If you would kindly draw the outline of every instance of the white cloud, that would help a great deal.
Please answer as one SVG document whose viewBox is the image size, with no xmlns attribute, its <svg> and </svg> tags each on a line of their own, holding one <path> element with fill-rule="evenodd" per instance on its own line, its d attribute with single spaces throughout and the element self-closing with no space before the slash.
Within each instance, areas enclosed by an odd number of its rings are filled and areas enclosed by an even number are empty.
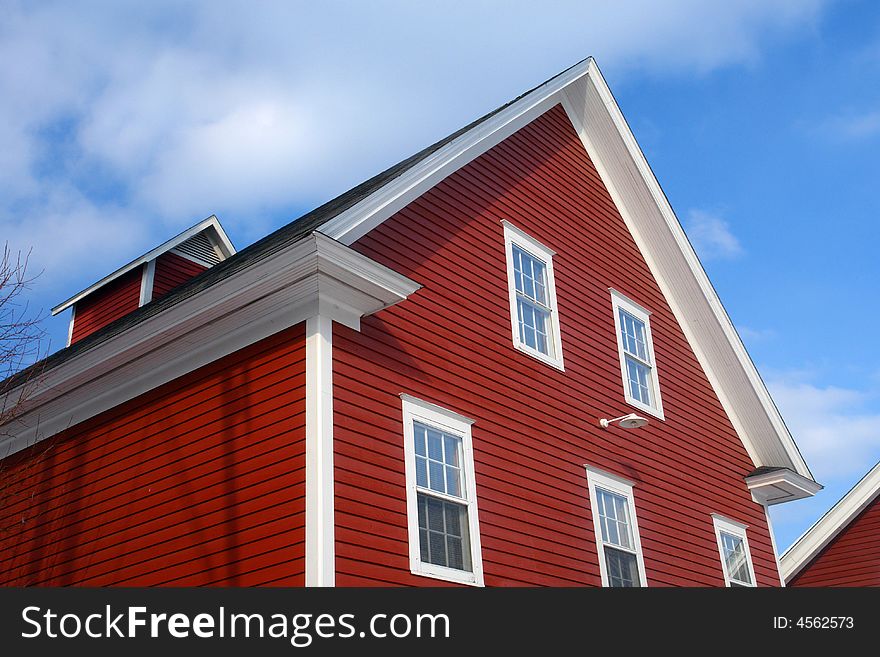
<svg viewBox="0 0 880 657">
<path fill-rule="evenodd" d="M 99 207 L 68 186 L 56 189 L 38 205 L 30 208 L 22 220 L 14 216 L 2 218 L 3 238 L 14 251 L 31 252 L 30 274 L 42 272 L 36 283 L 43 291 L 65 296 L 78 290 L 68 287 L 75 281 L 82 282 L 81 288 L 124 264 L 141 250 L 146 251 L 152 246 L 150 224 L 145 218 L 122 208 L 103 205 Z"/>
<path fill-rule="evenodd" d="M 704 260 L 737 258 L 743 254 L 743 249 L 737 238 L 733 235 L 727 222 L 718 216 L 701 210 L 694 209 L 689 212 L 685 225 L 686 232 L 699 256 Z"/>
<path fill-rule="evenodd" d="M 763 342 L 775 338 L 777 334 L 775 330 L 769 328 L 759 329 L 743 325 L 738 325 L 736 329 L 741 338 L 745 342 Z"/>
<path fill-rule="evenodd" d="M 822 0 L 750 0 L 734 3 L 706 3 L 699 0 L 632 0 L 614 3 L 561 2 L 549 5 L 482 0 L 468 3 L 346 2 L 129 2 L 0 2 L 0 236 L 33 248 L 46 272 L 40 289 L 71 292 L 198 219 L 216 211 L 240 244 L 265 234 L 277 216 L 317 205 L 592 53 L 607 73 L 689 74 L 758 61 L 765 45 L 809 29 L 822 13 Z"/>
<path fill-rule="evenodd" d="M 865 113 L 834 117 L 822 124 L 822 131 L 833 137 L 856 140 L 869 138 L 880 135 L 880 111 L 870 111 Z"/>
<path fill-rule="evenodd" d="M 849 479 L 860 477 L 880 458 L 880 409 L 876 396 L 856 389 L 830 386 L 819 386 L 805 380 L 802 372 L 792 376 L 776 375 L 768 380 L 767 384 L 805 458 L 819 481 L 834 481 L 843 478 Z"/>
</svg>

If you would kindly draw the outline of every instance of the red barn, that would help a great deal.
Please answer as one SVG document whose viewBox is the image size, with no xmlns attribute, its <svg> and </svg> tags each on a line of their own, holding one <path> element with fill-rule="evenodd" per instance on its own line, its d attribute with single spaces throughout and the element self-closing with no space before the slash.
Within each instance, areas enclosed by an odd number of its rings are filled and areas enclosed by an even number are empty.
<svg viewBox="0 0 880 657">
<path fill-rule="evenodd" d="M 589 58 L 477 121 L 237 253 L 224 254 L 203 271 L 182 273 L 158 293 L 160 258 L 154 254 L 154 296 L 137 307 L 119 290 L 134 286 L 121 275 L 73 299 L 128 300 L 98 313 L 107 323 L 77 334 L 70 346 L 6 384 L 9 400 L 28 393 L 4 441 L 0 582 L 9 585 L 203 585 L 780 586 L 780 576 L 766 506 L 812 495 L 818 488 L 593 61 Z"/>
<path fill-rule="evenodd" d="M 880 587 L 880 462 L 842 498 L 786 551 L 781 558 L 781 568 L 787 585 L 807 587 Z"/>
</svg>

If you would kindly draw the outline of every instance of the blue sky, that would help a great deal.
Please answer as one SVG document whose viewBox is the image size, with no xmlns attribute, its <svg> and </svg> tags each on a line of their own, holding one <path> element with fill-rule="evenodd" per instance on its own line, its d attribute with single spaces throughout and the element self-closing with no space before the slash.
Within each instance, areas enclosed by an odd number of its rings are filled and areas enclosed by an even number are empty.
<svg viewBox="0 0 880 657">
<path fill-rule="evenodd" d="M 328 2 L 201 3 L 139 2 L 20 3 L 0 0 L 0 238 L 18 250 L 33 248 L 32 265 L 44 271 L 29 293 L 31 305 L 46 309 L 203 217 L 216 212 L 239 248 L 589 55 L 594 55 L 814 473 L 827 489 L 812 500 L 783 505 L 772 512 L 779 545 L 785 548 L 880 458 L 880 351 L 871 345 L 879 318 L 876 299 L 880 163 L 880 5 L 869 1 L 775 0 L 711 3 L 692 0 L 593 2 Z M 65 343 L 67 317 L 46 321 L 55 349 Z"/>
</svg>

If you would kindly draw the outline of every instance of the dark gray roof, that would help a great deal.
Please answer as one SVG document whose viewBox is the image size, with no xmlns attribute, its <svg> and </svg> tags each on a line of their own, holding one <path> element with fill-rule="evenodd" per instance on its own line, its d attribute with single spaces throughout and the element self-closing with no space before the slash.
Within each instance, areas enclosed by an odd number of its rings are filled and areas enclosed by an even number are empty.
<svg viewBox="0 0 880 657">
<path fill-rule="evenodd" d="M 786 467 L 772 466 L 760 466 L 746 475 L 746 478 L 770 473 L 775 472 L 787 470 L 791 471 L 791 469 Z"/>
<path fill-rule="evenodd" d="M 585 59 L 432 145 L 398 163 L 333 199 L 296 219 L 183 284 L 159 299 L 149 303 L 37 363 L 0 383 L 0 394 L 15 387 L 33 374 L 38 369 L 44 372 L 61 364 L 81 353 L 94 348 L 135 325 L 208 288 L 225 278 L 271 255 L 315 231 L 342 212 L 358 203 L 444 146 L 529 94 L 582 63 Z"/>
</svg>

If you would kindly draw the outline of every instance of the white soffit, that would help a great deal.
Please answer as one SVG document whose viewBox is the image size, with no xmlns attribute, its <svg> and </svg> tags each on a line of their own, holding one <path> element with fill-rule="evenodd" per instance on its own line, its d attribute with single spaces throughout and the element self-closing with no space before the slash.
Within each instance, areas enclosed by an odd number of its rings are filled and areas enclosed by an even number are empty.
<svg viewBox="0 0 880 657">
<path fill-rule="evenodd" d="M 358 330 L 360 318 L 400 302 L 421 287 L 416 282 L 319 233 L 313 233 L 269 256 L 232 274 L 213 285 L 52 368 L 30 384 L 22 412 L 0 431 L 0 459 L 9 455 L 217 359 L 319 314 Z M 14 388 L 6 396 L 14 400 L 20 390 Z"/>
<path fill-rule="evenodd" d="M 351 244 L 448 176 L 557 104 L 561 102 L 625 221 L 755 466 L 785 467 L 812 481 L 813 477 L 659 185 L 592 57 L 555 77 L 455 139 L 366 198 L 325 224 L 321 231 L 345 244 Z"/>
</svg>

